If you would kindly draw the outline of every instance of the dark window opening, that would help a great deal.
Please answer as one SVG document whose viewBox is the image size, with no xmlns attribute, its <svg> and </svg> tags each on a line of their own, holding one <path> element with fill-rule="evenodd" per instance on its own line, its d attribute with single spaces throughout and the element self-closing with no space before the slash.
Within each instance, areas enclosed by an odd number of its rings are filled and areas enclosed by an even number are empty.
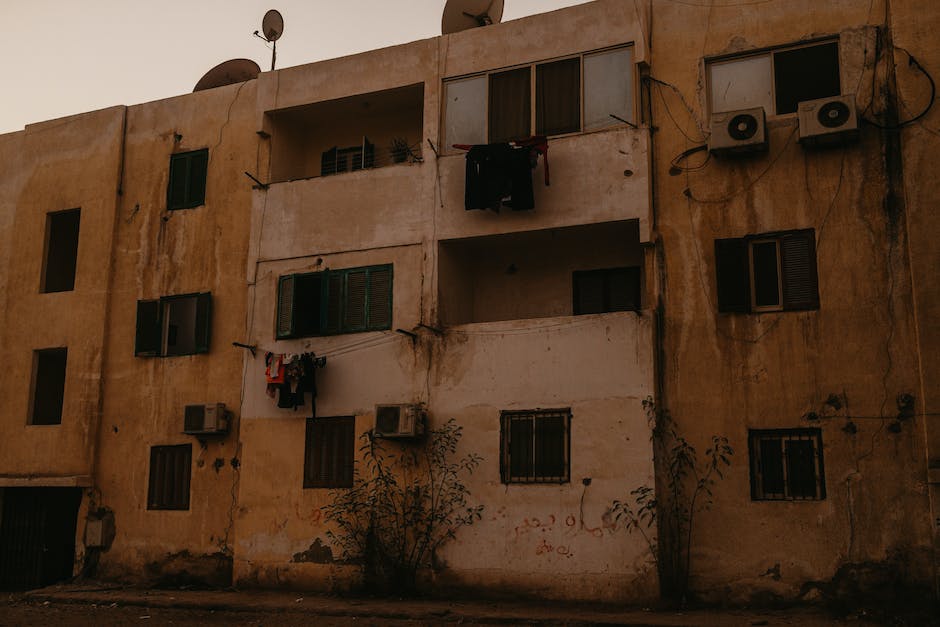
<svg viewBox="0 0 940 627">
<path fill-rule="evenodd" d="M 138 301 L 135 346 L 135 356 L 174 356 L 204 353 L 209 351 L 211 316 L 211 293 L 164 297 L 158 300 Z"/>
<path fill-rule="evenodd" d="M 56 425 L 61 424 L 64 401 L 64 395 L 67 361 L 67 348 L 55 348 L 34 351 L 34 369 L 32 410 L 30 424 L 37 425 Z"/>
<path fill-rule="evenodd" d="M 501 478 L 503 483 L 568 483 L 570 473 L 570 426 L 571 414 L 569 409 L 506 411 L 501 412 Z"/>
<path fill-rule="evenodd" d="M 735 312 L 740 313 L 787 310 L 819 310 L 818 280 L 816 264 L 814 230 L 806 229 L 737 238 L 715 240 L 718 305 L 719 312 Z"/>
<path fill-rule="evenodd" d="M 306 424 L 304 468 L 304 488 L 347 488 L 353 485 L 354 456 L 355 448 L 355 418 L 351 416 L 331 418 L 308 418 Z"/>
<path fill-rule="evenodd" d="M 390 329 L 392 319 L 392 265 L 383 265 L 358 268 L 281 276 L 278 281 L 276 324 L 276 338 L 281 339 Z"/>
<path fill-rule="evenodd" d="M 489 144 L 527 138 L 531 135 L 531 101 L 530 68 L 526 67 L 492 74 L 489 77 Z"/>
<path fill-rule="evenodd" d="M 321 176 L 325 176 L 350 171 L 356 171 L 375 167 L 375 145 L 365 136 L 361 145 L 345 148 L 334 147 L 322 153 L 321 160 Z"/>
<path fill-rule="evenodd" d="M 624 267 L 585 271 L 574 271 L 573 276 L 573 315 L 600 313 L 619 311 L 640 311 L 640 267 Z"/>
<path fill-rule="evenodd" d="M 47 214 L 46 230 L 46 244 L 41 291 L 45 293 L 60 292 L 73 290 L 75 281 L 80 221 L 80 209 L 64 211 Z"/>
<path fill-rule="evenodd" d="M 536 133 L 540 135 L 554 135 L 580 131 L 581 121 L 581 104 L 580 100 L 581 84 L 581 58 L 572 58 L 556 62 L 541 64 L 536 67 Z"/>
<path fill-rule="evenodd" d="M 171 210 L 192 208 L 205 204 L 205 199 L 208 157 L 208 148 L 195 151 L 175 154 L 171 155 L 169 179 L 167 208 Z"/>
<path fill-rule="evenodd" d="M 773 56 L 775 85 L 776 111 L 778 115 L 797 112 L 799 102 L 808 101 L 841 94 L 838 48 L 837 41 L 828 43 L 775 52 Z"/>
<path fill-rule="evenodd" d="M 752 500 L 820 500 L 826 497 L 825 486 L 821 429 L 783 429 L 779 430 L 749 430 L 749 452 L 751 487 Z"/>
<path fill-rule="evenodd" d="M 192 447 L 190 443 L 185 445 L 159 446 L 151 447 L 148 498 L 148 510 L 188 510 L 190 502 L 190 484 Z"/>
</svg>

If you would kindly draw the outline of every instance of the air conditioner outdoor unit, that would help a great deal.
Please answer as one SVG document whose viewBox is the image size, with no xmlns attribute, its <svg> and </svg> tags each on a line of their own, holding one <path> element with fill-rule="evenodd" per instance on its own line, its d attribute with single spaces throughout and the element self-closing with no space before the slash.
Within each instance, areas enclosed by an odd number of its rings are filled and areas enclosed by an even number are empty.
<svg viewBox="0 0 940 627">
<path fill-rule="evenodd" d="M 422 435 L 424 430 L 424 413 L 420 405 L 410 404 L 396 404 L 394 405 L 377 405 L 375 411 L 375 436 L 386 438 L 410 438 Z"/>
<path fill-rule="evenodd" d="M 195 405 L 186 405 L 184 416 L 184 433 L 194 435 L 221 435 L 228 432 L 228 417 L 224 403 L 215 404 Z"/>
<path fill-rule="evenodd" d="M 762 152 L 768 150 L 765 115 L 762 107 L 732 111 L 711 114 L 710 122 L 710 135 L 708 145 L 710 153 L 718 155 L 727 155 L 757 152 Z"/>
<path fill-rule="evenodd" d="M 808 101 L 798 103 L 798 108 L 800 143 L 812 146 L 837 145 L 857 139 L 859 131 L 857 114 L 854 94 L 849 94 Z"/>
</svg>

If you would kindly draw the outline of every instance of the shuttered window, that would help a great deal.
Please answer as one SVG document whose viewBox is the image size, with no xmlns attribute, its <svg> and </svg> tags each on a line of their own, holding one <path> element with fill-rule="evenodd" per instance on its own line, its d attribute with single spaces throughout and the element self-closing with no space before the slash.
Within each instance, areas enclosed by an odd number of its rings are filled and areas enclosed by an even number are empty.
<svg viewBox="0 0 940 627">
<path fill-rule="evenodd" d="M 503 483 L 565 483 L 569 481 L 570 471 L 570 409 L 503 411 L 501 415 L 501 478 Z"/>
<path fill-rule="evenodd" d="M 820 500 L 826 497 L 821 433 L 820 429 L 782 429 L 778 430 L 749 430 L 749 454 L 752 500 Z"/>
<path fill-rule="evenodd" d="M 169 210 L 193 208 L 205 204 L 205 199 L 208 157 L 208 149 L 199 150 L 171 155 L 167 200 L 167 206 Z"/>
<path fill-rule="evenodd" d="M 278 283 L 276 326 L 276 338 L 281 339 L 390 329 L 392 320 L 393 265 L 382 265 L 357 268 L 280 276 Z"/>
<path fill-rule="evenodd" d="M 638 267 L 624 267 L 585 271 L 574 271 L 573 276 L 573 315 L 601 313 L 619 311 L 640 311 L 640 273 Z"/>
<path fill-rule="evenodd" d="M 211 322 L 211 293 L 206 293 L 163 297 L 157 300 L 138 301 L 137 306 L 135 348 L 135 355 L 141 357 L 172 356 L 206 353 L 209 349 Z"/>
<path fill-rule="evenodd" d="M 188 510 L 190 502 L 190 486 L 192 449 L 191 444 L 168 446 L 151 446 L 148 500 L 148 510 Z"/>
<path fill-rule="evenodd" d="M 736 312 L 740 313 L 788 310 L 811 310 L 819 308 L 818 284 L 815 249 L 814 229 L 807 229 L 719 240 L 715 240 L 718 306 L 719 312 Z"/>
<path fill-rule="evenodd" d="M 331 418 L 308 418 L 306 424 L 304 471 L 304 488 L 343 488 L 352 487 L 353 481 L 355 443 L 355 418 L 351 416 Z"/>
</svg>

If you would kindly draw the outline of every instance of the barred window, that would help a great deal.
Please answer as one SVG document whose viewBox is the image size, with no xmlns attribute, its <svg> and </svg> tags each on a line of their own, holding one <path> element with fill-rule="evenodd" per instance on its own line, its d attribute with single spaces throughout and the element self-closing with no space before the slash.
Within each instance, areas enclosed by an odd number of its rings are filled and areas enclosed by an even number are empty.
<svg viewBox="0 0 940 627">
<path fill-rule="evenodd" d="M 182 445 L 162 446 L 151 447 L 148 499 L 148 509 L 155 510 L 188 510 L 190 502 L 190 484 L 192 448 L 191 443 Z"/>
<path fill-rule="evenodd" d="M 749 430 L 749 452 L 752 500 L 821 500 L 826 498 L 821 431 L 817 429 L 782 429 L 778 430 Z"/>
<path fill-rule="evenodd" d="M 570 409 L 508 411 L 501 412 L 501 479 L 503 483 L 568 483 L 570 476 Z"/>
</svg>

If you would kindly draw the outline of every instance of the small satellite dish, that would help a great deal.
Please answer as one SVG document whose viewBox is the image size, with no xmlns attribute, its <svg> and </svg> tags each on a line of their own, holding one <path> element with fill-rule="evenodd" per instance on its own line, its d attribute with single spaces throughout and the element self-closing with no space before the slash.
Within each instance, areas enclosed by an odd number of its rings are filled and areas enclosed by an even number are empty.
<svg viewBox="0 0 940 627">
<path fill-rule="evenodd" d="M 499 23 L 502 17 L 504 5 L 504 0 L 447 0 L 442 17 L 442 34 L 449 34 L 483 26 Z"/>
<path fill-rule="evenodd" d="M 256 62 L 248 59 L 233 59 L 224 62 L 210 69 L 198 82 L 193 90 L 195 92 L 242 82 L 256 78 L 260 72 L 260 68 Z"/>
<path fill-rule="evenodd" d="M 272 42 L 277 41 L 282 35 L 284 28 L 284 23 L 283 18 L 279 11 L 272 9 L 266 12 L 262 22 L 262 33 L 267 41 Z"/>
</svg>

